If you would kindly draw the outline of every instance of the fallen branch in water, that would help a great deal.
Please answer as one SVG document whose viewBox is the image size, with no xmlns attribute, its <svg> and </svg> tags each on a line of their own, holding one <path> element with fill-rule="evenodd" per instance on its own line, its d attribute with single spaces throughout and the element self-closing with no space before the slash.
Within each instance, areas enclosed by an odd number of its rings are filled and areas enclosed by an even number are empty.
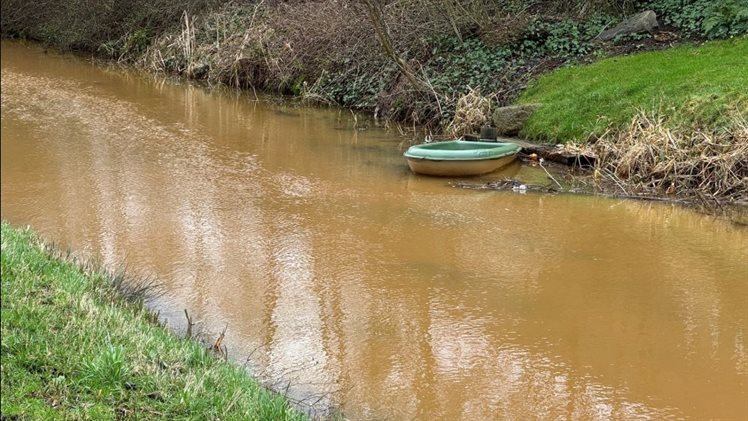
<svg viewBox="0 0 748 421">
<path fill-rule="evenodd" d="M 486 183 L 473 183 L 458 181 L 449 184 L 453 187 L 476 190 L 513 191 L 523 194 L 527 192 L 535 192 L 555 194 L 571 194 L 591 196 L 620 199 L 628 199 L 685 204 L 694 204 L 695 202 L 691 200 L 673 197 L 665 197 L 642 194 L 634 194 L 626 193 L 622 194 L 598 192 L 574 188 L 562 188 L 559 183 L 559 188 L 552 187 L 545 185 L 524 184 L 517 180 L 508 179 Z"/>
<path fill-rule="evenodd" d="M 223 340 L 224 340 L 228 325 L 226 325 L 223 330 L 213 344 L 210 349 L 218 356 L 224 359 L 224 360 L 228 360 L 228 356 L 227 347 L 222 345 Z"/>
<path fill-rule="evenodd" d="M 187 322 L 186 334 L 185 335 L 187 339 L 192 338 L 192 328 L 194 324 L 186 308 L 185 307 L 184 312 Z"/>
<path fill-rule="evenodd" d="M 544 159 L 542 158 L 540 158 L 539 162 L 538 160 L 539 165 L 545 172 L 550 179 L 554 181 L 559 188 L 562 188 L 562 186 L 550 173 L 545 167 L 543 164 L 544 163 Z"/>
<path fill-rule="evenodd" d="M 461 181 L 450 183 L 450 186 L 467 189 L 476 190 L 511 191 L 520 194 L 525 194 L 529 192 L 549 194 L 571 194 L 612 199 L 633 200 L 679 205 L 700 213 L 724 219 L 734 224 L 742 226 L 748 226 L 748 201 L 732 201 L 728 203 L 722 202 L 714 196 L 705 197 L 701 194 L 687 197 L 661 196 L 645 194 L 633 194 L 609 193 L 591 190 L 590 187 L 574 187 L 558 189 L 548 185 L 527 185 L 511 178 L 487 183 L 473 183 Z"/>
</svg>

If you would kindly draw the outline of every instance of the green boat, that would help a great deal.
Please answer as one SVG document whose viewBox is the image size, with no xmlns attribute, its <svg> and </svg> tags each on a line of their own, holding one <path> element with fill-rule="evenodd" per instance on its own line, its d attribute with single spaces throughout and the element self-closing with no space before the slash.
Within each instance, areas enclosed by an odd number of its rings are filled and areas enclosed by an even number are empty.
<svg viewBox="0 0 748 421">
<path fill-rule="evenodd" d="M 513 143 L 480 142 L 459 140 L 429 143 L 411 146 L 404 154 L 410 168 L 413 173 L 436 176 L 471 176 L 489 173 L 507 165 L 514 160 L 521 147 Z"/>
</svg>

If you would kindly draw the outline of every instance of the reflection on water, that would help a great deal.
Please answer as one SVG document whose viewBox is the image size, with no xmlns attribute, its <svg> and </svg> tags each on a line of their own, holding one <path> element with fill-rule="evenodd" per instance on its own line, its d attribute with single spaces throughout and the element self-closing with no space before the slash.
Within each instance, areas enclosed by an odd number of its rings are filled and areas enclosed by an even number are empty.
<svg viewBox="0 0 748 421">
<path fill-rule="evenodd" d="M 205 333 L 226 330 L 229 355 L 243 362 L 266 383 L 320 408 L 336 404 L 352 419 L 652 419 L 707 418 L 744 419 L 748 417 L 745 336 L 748 325 L 748 232 L 675 207 L 591 198 L 467 191 L 450 188 L 445 180 L 411 176 L 398 150 L 399 139 L 382 130 L 354 131 L 344 112 L 273 105 L 230 93 L 217 93 L 92 66 L 74 59 L 41 54 L 34 48 L 2 43 L 2 217 L 16 224 L 29 224 L 46 236 L 109 265 L 126 264 L 163 281 L 167 293 L 152 303 L 170 325 L 181 328 L 186 308 Z M 539 176 L 515 166 L 487 178 Z"/>
</svg>

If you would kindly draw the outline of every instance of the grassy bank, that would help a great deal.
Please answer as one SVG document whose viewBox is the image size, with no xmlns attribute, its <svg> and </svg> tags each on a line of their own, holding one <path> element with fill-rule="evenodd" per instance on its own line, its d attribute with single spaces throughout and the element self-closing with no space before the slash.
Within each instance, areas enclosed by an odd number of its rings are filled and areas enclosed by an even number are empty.
<svg viewBox="0 0 748 421">
<path fill-rule="evenodd" d="M 113 419 L 127 418 L 148 419 L 303 419 L 284 399 L 259 387 L 242 368 L 223 362 L 197 342 L 177 338 L 157 324 L 140 303 L 124 300 L 104 273 L 83 268 L 56 256 L 30 232 L 13 228 L 3 222 L 1 263 L 2 275 L 2 372 L 0 413 L 3 419 Z"/>
<path fill-rule="evenodd" d="M 668 50 L 606 59 L 588 65 L 568 67 L 543 76 L 522 95 L 521 102 L 543 104 L 523 128 L 522 135 L 539 141 L 568 142 L 575 148 L 588 149 L 588 153 L 598 157 L 595 175 L 620 193 L 666 196 L 721 208 L 723 202 L 748 206 L 748 94 L 745 89 L 748 84 L 748 37 L 679 47 Z"/>
<path fill-rule="evenodd" d="M 605 59 L 588 65 L 563 68 L 543 76 L 522 95 L 520 102 L 543 104 L 524 127 L 522 134 L 530 139 L 559 141 L 580 140 L 599 137 L 608 130 L 623 131 L 638 113 L 666 117 L 669 125 L 683 129 L 730 130 L 739 115 L 748 118 L 748 38 L 730 40 L 710 42 L 699 46 L 689 45 L 666 50 Z"/>
</svg>

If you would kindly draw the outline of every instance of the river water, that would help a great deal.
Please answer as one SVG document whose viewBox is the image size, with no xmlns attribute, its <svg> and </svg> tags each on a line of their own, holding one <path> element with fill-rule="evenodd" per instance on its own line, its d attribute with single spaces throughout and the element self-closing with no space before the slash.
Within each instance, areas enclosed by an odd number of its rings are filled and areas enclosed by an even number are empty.
<svg viewBox="0 0 748 421">
<path fill-rule="evenodd" d="M 135 273 L 158 278 L 165 291 L 150 303 L 168 325 L 184 330 L 186 309 L 206 337 L 214 337 L 225 328 L 228 356 L 243 363 L 266 384 L 321 412 L 333 405 L 351 419 L 746 419 L 748 415 L 748 230 L 673 206 L 596 198 L 456 189 L 446 180 L 411 176 L 401 155 L 401 138 L 366 121 L 353 122 L 348 111 L 305 108 L 244 94 L 216 91 L 91 64 L 83 59 L 47 53 L 37 47 L 2 42 L 2 218 L 16 225 L 29 225 L 52 241 L 112 267 L 125 264 Z M 512 176 L 531 181 L 542 176 L 528 168 L 515 166 L 480 180 Z"/>
</svg>

